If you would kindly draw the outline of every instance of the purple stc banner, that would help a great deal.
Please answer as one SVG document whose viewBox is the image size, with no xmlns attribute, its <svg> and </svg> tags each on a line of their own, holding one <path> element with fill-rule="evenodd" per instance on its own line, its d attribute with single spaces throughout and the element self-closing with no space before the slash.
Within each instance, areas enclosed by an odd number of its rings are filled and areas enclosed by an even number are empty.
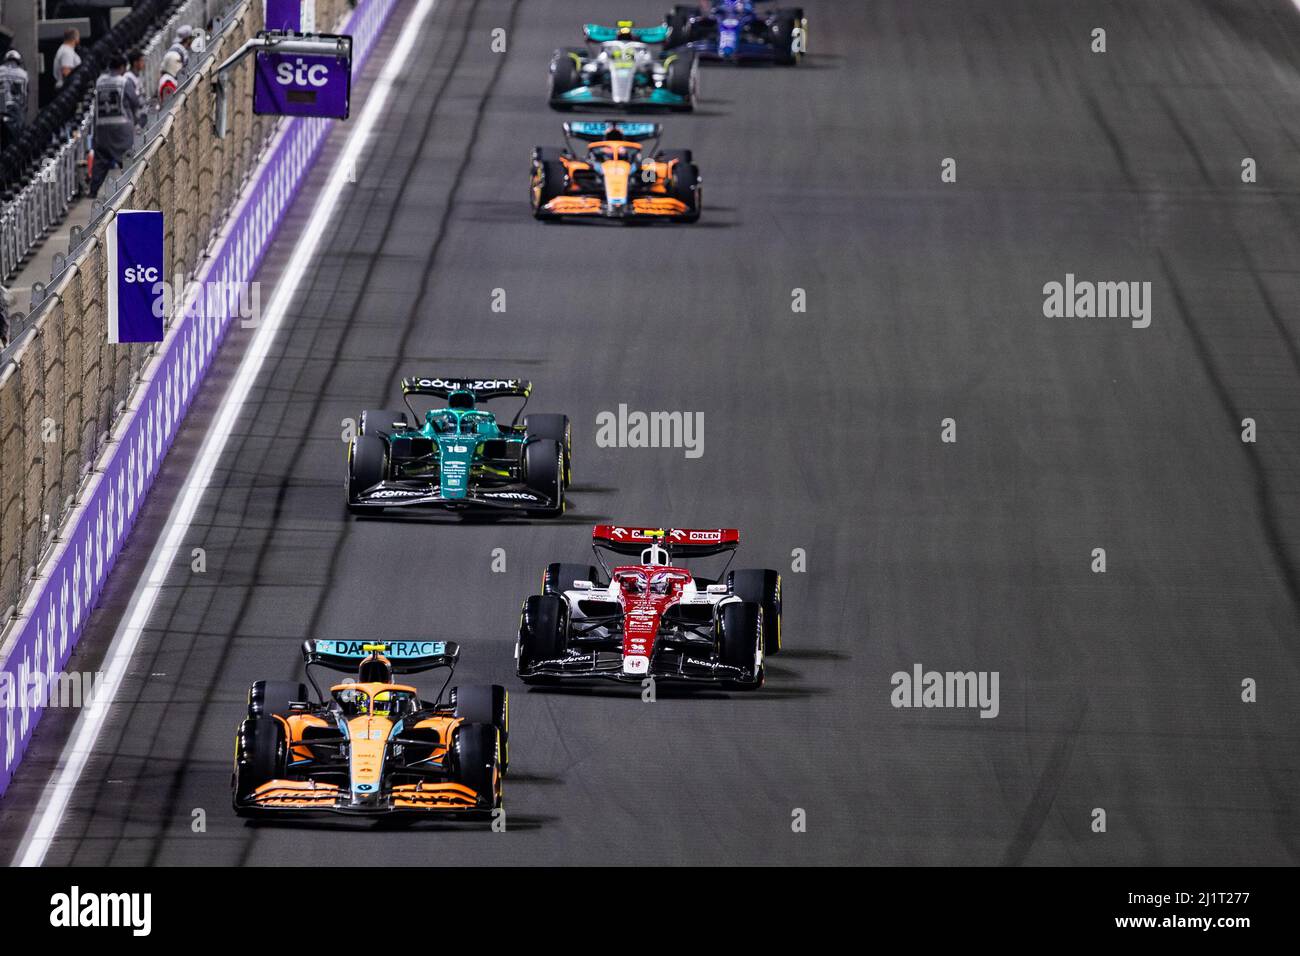
<svg viewBox="0 0 1300 956">
<path fill-rule="evenodd" d="M 108 342 L 114 343 L 162 342 L 164 334 L 164 316 L 159 293 L 164 272 L 164 238 L 163 213 L 156 211 L 120 210 L 108 227 L 106 252 L 108 271 L 107 308 Z"/>
<path fill-rule="evenodd" d="M 254 97 L 254 113 L 261 115 L 307 116 L 345 119 L 349 116 L 351 67 L 348 58 L 339 56 L 284 53 L 266 51 L 255 54 Z"/>
<path fill-rule="evenodd" d="M 207 295 L 195 297 L 194 309 L 174 318 L 157 356 L 149 364 L 92 475 L 78 492 L 77 506 L 58 533 L 54 547 L 41 566 L 19 616 L 0 644 L 0 796 L 7 788 L 43 711 L 32 689 L 49 688 L 63 671 L 165 456 L 233 316 L 238 314 L 238 283 L 251 281 L 282 219 L 333 124 L 323 119 L 286 120 L 246 187 L 242 198 L 195 279 L 201 283 L 224 283 L 227 299 L 210 303 Z M 396 5 L 396 0 L 359 0 L 344 29 L 354 37 L 355 63 L 359 70 Z"/>
<path fill-rule="evenodd" d="M 303 0 L 265 0 L 265 8 L 264 29 L 271 31 L 309 32 L 312 27 L 303 24 Z"/>
</svg>

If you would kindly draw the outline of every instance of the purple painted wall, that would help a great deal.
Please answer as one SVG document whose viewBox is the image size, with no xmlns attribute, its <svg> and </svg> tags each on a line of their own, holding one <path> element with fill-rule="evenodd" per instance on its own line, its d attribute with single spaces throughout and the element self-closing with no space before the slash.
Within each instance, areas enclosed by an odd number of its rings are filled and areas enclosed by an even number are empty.
<svg viewBox="0 0 1300 956">
<path fill-rule="evenodd" d="M 81 495 L 81 507 L 74 513 L 24 606 L 25 613 L 4 646 L 0 676 L 0 796 L 5 792 L 41 714 L 26 691 L 34 674 L 47 680 L 61 671 L 78 640 L 162 462 L 195 395 L 239 303 L 231 301 L 210 315 L 205 303 L 176 322 L 152 367 L 153 375 L 135 394 L 128 415 Z M 231 222 L 220 245 L 195 281 L 251 282 L 288 206 L 315 159 L 334 121 L 314 118 L 288 118 Z M 341 33 L 353 35 L 353 76 L 360 70 L 395 5 L 395 0 L 360 0 Z"/>
</svg>

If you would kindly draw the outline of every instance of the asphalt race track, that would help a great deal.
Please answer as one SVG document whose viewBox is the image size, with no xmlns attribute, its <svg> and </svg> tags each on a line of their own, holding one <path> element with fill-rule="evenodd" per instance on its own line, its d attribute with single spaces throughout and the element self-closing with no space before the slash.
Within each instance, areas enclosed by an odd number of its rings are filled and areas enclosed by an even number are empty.
<svg viewBox="0 0 1300 956">
<path fill-rule="evenodd" d="M 1300 201 L 1300 11 L 1278 2 L 806 1 L 813 54 L 798 68 L 707 68 L 697 115 L 665 117 L 664 146 L 693 148 L 705 185 L 699 225 L 644 228 L 534 223 L 526 203 L 529 148 L 561 141 L 543 86 L 551 49 L 576 42 L 579 23 L 628 13 L 650 24 L 665 3 L 444 1 L 347 194 L 208 495 L 46 863 L 315 865 L 561 863 L 1294 864 L 1300 860 L 1300 497 Z M 342 817 L 274 827 L 237 820 L 228 806 L 232 739 L 252 679 L 296 677 L 303 637 L 439 636 L 463 641 L 461 682 L 504 682 L 513 694 L 506 833 L 461 823 L 384 828 Z M 606 521 L 742 528 L 740 564 L 784 571 L 786 653 L 770 662 L 767 688 L 751 695 L 666 690 L 645 704 L 634 686 L 531 692 L 512 676 L 519 607 L 549 560 L 585 561 L 592 523 Z M 567 412 L 575 422 L 575 484 L 567 517 L 556 523 L 351 519 L 343 513 L 341 419 L 397 402 L 399 377 L 419 372 L 528 377 L 536 384 L 530 410 Z M 72 667 L 95 667 L 247 337 L 233 336 Z M 705 413 L 704 451 L 596 447 L 596 415 L 627 408 Z M 893 708 L 892 673 L 924 669 L 999 672 L 999 710 Z M 1150 283 L 1150 327 L 1122 318 L 1046 318 L 1043 286 L 1067 278 Z M 0 809 L 0 852 L 11 857 L 69 727 L 51 716 Z M 298 226 L 329 171 L 328 155 L 298 199 Z M 262 280 L 271 288 L 290 248 L 292 222 Z M 1107 29 L 1107 52 L 1090 52 L 1092 28 Z M 208 570 L 192 573 L 189 549 L 202 547 Z M 507 29 L 508 53 L 489 48 L 496 27 Z M 957 182 L 940 182 L 943 159 L 956 159 Z M 1258 182 L 1241 182 L 1245 157 L 1256 160 Z M 1257 703 L 1242 702 L 1244 679 L 1257 681 Z M 1256 421 L 1257 442 L 1242 442 L 1243 418 Z"/>
</svg>

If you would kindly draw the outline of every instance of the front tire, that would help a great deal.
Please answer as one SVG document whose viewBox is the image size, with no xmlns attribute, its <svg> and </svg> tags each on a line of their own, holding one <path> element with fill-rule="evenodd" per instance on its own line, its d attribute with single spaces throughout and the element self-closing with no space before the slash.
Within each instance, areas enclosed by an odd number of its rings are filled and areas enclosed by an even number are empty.
<svg viewBox="0 0 1300 956">
<path fill-rule="evenodd" d="M 749 602 L 738 602 L 724 605 L 719 619 L 718 634 L 718 653 L 720 663 L 739 669 L 750 676 L 746 678 L 724 681 L 723 686 L 728 689 L 745 691 L 758 689 L 763 685 L 765 676 L 763 661 L 761 624 L 762 612 L 760 605 Z"/>
<path fill-rule="evenodd" d="M 453 744 L 454 763 L 452 776 L 455 781 L 473 789 L 488 806 L 480 809 L 493 810 L 500 807 L 502 803 L 501 771 L 499 754 L 500 742 L 497 728 L 492 723 L 475 723 L 465 722 L 456 729 Z"/>
<path fill-rule="evenodd" d="M 525 449 L 525 484 L 532 491 L 554 503 L 549 507 L 536 509 L 533 513 L 540 517 L 560 517 L 565 511 L 564 490 L 564 453 L 561 443 L 552 439 L 540 439 L 528 443 Z"/>
<path fill-rule="evenodd" d="M 248 717 L 253 718 L 268 716 L 276 716 L 287 717 L 292 711 L 291 704 L 297 702 L 310 702 L 308 688 L 302 682 L 259 680 L 251 685 L 248 696 Z"/>
<path fill-rule="evenodd" d="M 566 652 L 568 620 L 567 607 L 561 596 L 549 595 L 532 595 L 525 602 L 521 619 L 519 638 L 517 648 L 517 674 L 525 684 L 554 684 L 559 679 L 552 675 L 537 675 L 528 673 L 539 661 L 562 659 Z"/>
<path fill-rule="evenodd" d="M 352 514 L 379 513 L 383 508 L 369 506 L 357 506 L 356 503 L 363 492 L 387 478 L 388 442 L 376 433 L 364 433 L 358 435 L 349 447 L 348 470 L 348 509 Z"/>
<path fill-rule="evenodd" d="M 685 103 L 675 109 L 683 112 L 693 110 L 698 94 L 699 75 L 695 53 L 689 50 L 680 52 L 668 65 L 665 77 L 665 85 L 670 92 L 684 98 Z"/>
<path fill-rule="evenodd" d="M 255 790 L 266 783 L 284 777 L 287 760 L 287 742 L 283 724 L 274 716 L 246 718 L 240 725 L 236 740 L 236 754 L 233 781 L 233 805 L 237 813 L 244 815 L 254 811 L 245 804 Z"/>
<path fill-rule="evenodd" d="M 702 192 L 697 167 L 692 163 L 679 163 L 676 168 L 671 191 L 672 195 L 687 206 L 687 211 L 677 218 L 681 221 L 693 223 L 700 218 L 702 203 Z"/>
</svg>

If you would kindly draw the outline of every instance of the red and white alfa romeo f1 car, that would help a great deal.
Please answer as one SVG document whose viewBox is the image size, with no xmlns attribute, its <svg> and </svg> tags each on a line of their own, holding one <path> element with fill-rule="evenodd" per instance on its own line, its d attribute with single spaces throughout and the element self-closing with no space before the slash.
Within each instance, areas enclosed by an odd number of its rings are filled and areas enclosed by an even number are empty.
<svg viewBox="0 0 1300 956">
<path fill-rule="evenodd" d="M 593 529 L 593 549 L 600 566 L 560 563 L 548 565 L 542 580 L 543 593 L 529 597 L 524 604 L 516 653 L 517 673 L 526 684 L 554 683 L 566 679 L 600 678 L 637 682 L 648 678 L 711 683 L 734 689 L 756 689 L 764 683 L 764 658 L 781 650 L 781 575 L 769 569 L 728 570 L 740 541 L 737 529 L 672 529 L 600 525 Z M 728 561 L 716 578 L 700 577 L 674 562 L 680 558 L 701 558 L 726 553 Z M 603 552 L 638 557 L 638 562 L 608 567 Z"/>
</svg>

